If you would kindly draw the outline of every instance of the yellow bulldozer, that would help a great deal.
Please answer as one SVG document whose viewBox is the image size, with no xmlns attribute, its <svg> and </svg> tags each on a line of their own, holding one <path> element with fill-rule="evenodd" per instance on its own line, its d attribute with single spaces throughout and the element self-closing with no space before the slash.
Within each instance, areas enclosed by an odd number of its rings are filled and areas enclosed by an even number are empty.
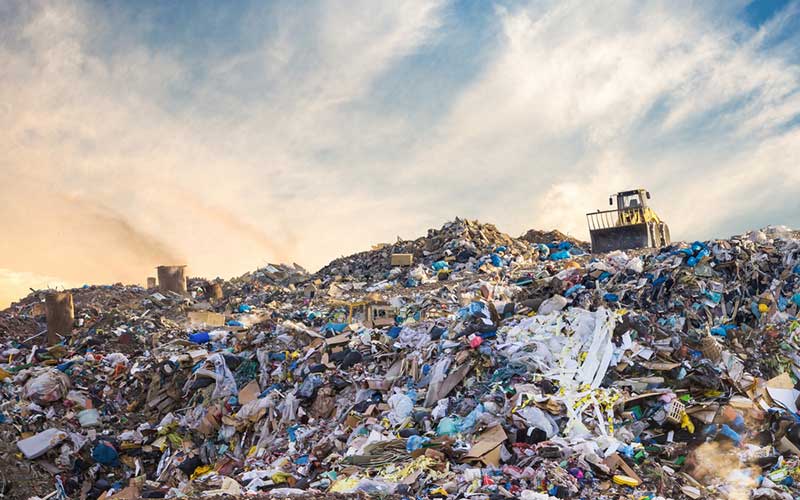
<svg viewBox="0 0 800 500">
<path fill-rule="evenodd" d="M 643 189 L 625 190 L 609 197 L 609 205 L 613 206 L 616 197 L 616 209 L 588 213 L 587 218 L 591 239 L 592 253 L 602 253 L 614 250 L 624 250 L 628 249 L 665 246 L 670 244 L 670 233 L 668 227 L 646 203 L 651 197 L 649 192 Z"/>
</svg>

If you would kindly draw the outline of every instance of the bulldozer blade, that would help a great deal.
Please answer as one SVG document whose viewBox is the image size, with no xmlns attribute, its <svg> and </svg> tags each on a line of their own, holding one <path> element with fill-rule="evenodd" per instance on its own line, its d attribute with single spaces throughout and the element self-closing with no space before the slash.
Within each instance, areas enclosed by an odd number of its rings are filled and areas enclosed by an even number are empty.
<svg viewBox="0 0 800 500">
<path fill-rule="evenodd" d="M 592 251 L 594 253 L 603 253 L 615 250 L 622 250 L 640 248 L 652 246 L 649 231 L 648 224 L 645 223 L 604 229 L 598 229 L 590 231 Z"/>
</svg>

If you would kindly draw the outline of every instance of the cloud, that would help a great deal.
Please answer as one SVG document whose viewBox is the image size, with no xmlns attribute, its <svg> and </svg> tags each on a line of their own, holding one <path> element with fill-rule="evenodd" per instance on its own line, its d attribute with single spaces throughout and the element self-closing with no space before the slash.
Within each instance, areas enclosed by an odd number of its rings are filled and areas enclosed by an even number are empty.
<svg viewBox="0 0 800 500">
<path fill-rule="evenodd" d="M 12 271 L 58 277 L 62 282 L 142 282 L 158 264 L 186 262 L 192 275 L 231 276 L 271 261 L 295 261 L 315 269 L 335 257 L 398 236 L 413 237 L 458 215 L 495 222 L 511 233 L 556 227 L 586 238 L 584 213 L 604 206 L 609 192 L 641 186 L 652 191 L 654 208 L 670 223 L 675 239 L 720 236 L 769 223 L 799 225 L 796 162 L 799 155 L 800 75 L 796 57 L 798 2 L 794 2 L 755 28 L 740 18 L 745 2 L 684 3 L 680 2 L 503 2 L 465 14 L 462 3 L 447 1 L 329 1 L 207 5 L 191 11 L 174 6 L 146 7 L 41 0 L 0 5 L 0 59 L 5 65 L 0 77 L 0 198 L 5 201 L 0 263 Z"/>
<path fill-rule="evenodd" d="M 475 82 L 456 98 L 446 119 L 430 139 L 430 150 L 421 152 L 406 180 L 432 173 L 438 186 L 453 183 L 472 187 L 478 204 L 476 214 L 489 213 L 513 228 L 555 226 L 586 237 L 584 213 L 603 206 L 609 192 L 643 186 L 654 192 L 653 204 L 671 225 L 674 238 L 717 237 L 748 228 L 737 221 L 766 207 L 779 208 L 797 192 L 794 164 L 800 152 L 797 127 L 787 126 L 800 115 L 800 71 L 783 53 L 761 50 L 766 31 L 778 25 L 770 23 L 756 32 L 735 18 L 730 11 L 684 3 L 632 2 L 585 3 L 573 2 L 541 3 L 496 11 L 502 22 L 503 42 Z M 797 214 L 790 210 L 771 211 L 780 218 L 748 217 L 747 224 L 799 223 Z"/>
<path fill-rule="evenodd" d="M 248 51 L 201 60 L 196 68 L 187 63 L 192 59 L 177 46 L 151 47 L 143 40 L 153 27 L 151 17 L 123 27 L 124 16 L 110 14 L 95 4 L 48 2 L 16 3 L 3 27 L 8 34 L 0 48 L 0 59 L 8 63 L 0 81 L 0 123 L 7 132 L 0 139 L 5 155 L 0 161 L 0 195 L 10 206 L 3 223 L 2 261 L 22 271 L 56 275 L 70 280 L 143 281 L 158 263 L 188 261 L 192 273 L 213 276 L 239 274 L 271 260 L 292 260 L 319 265 L 338 248 L 317 247 L 321 240 L 361 231 L 348 228 L 375 199 L 357 185 L 360 176 L 337 172 L 319 158 L 341 143 L 365 143 L 395 127 L 390 123 L 376 124 L 371 133 L 360 133 L 360 118 L 341 110 L 358 99 L 387 67 L 423 42 L 437 24 L 437 2 L 398 2 L 376 8 L 370 3 L 324 3 L 293 10 L 282 4 L 264 15 L 281 15 L 280 30 L 259 35 L 262 39 Z M 126 43 L 110 43 L 120 30 Z M 108 41 L 109 50 L 98 50 Z"/>
</svg>

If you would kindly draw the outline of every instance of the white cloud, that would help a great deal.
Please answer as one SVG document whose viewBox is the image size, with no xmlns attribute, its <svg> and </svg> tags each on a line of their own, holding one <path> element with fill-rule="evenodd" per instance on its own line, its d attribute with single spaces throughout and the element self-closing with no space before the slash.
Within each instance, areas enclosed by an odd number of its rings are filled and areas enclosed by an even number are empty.
<svg viewBox="0 0 800 500">
<path fill-rule="evenodd" d="M 202 60 L 205 78 L 192 82 L 195 72 L 174 48 L 155 49 L 143 43 L 126 44 L 104 55 L 100 33 L 136 30 L 137 26 L 121 26 L 90 5 L 49 2 L 19 5 L 18 22 L 9 27 L 8 44 L 0 45 L 0 59 L 8 63 L 0 81 L 0 100 L 10 104 L 0 113 L 1 147 L 7 153 L 0 161 L 0 193 L 12 206 L 3 223 L 7 237 L 1 257 L 16 269 L 31 269 L 69 279 L 142 281 L 160 261 L 188 260 L 192 272 L 209 276 L 241 273 L 272 260 L 293 260 L 320 265 L 341 247 L 318 247 L 318 241 L 345 234 L 368 238 L 369 228 L 347 228 L 373 202 L 368 191 L 340 182 L 342 174 L 314 157 L 320 151 L 348 141 L 369 141 L 397 125 L 381 122 L 365 131 L 341 126 L 351 117 L 341 108 L 362 98 L 374 80 L 394 62 L 424 42 L 438 22 L 439 2 L 399 2 L 375 6 L 371 3 L 325 3 L 296 10 L 275 9 L 288 23 L 277 35 L 231 61 L 223 58 Z M 175 88 L 192 90 L 186 104 L 173 103 Z M 62 260 L 47 256 L 59 252 Z M 354 199 L 342 197 L 351 190 Z"/>
<path fill-rule="evenodd" d="M 750 214 L 758 207 L 741 199 L 780 204 L 779 199 L 758 196 L 778 188 L 771 180 L 794 180 L 800 144 L 795 131 L 784 130 L 784 124 L 800 112 L 800 69 L 777 54 L 759 50 L 763 31 L 756 36 L 745 26 L 713 9 L 697 11 L 695 4 L 623 2 L 590 3 L 573 1 L 500 11 L 505 42 L 475 83 L 456 99 L 449 116 L 432 141 L 432 152 L 422 151 L 415 162 L 420 168 L 408 174 L 409 179 L 433 171 L 438 183 L 466 183 L 482 177 L 503 179 L 493 199 L 485 200 L 482 209 L 518 231 L 526 226 L 555 226 L 586 236 L 583 213 L 605 206 L 606 195 L 617 190 L 643 186 L 653 191 L 655 206 L 671 224 L 673 236 L 689 238 L 717 235 L 731 212 L 747 206 Z M 759 221 L 800 223 L 796 214 L 786 210 L 783 221 Z"/>
</svg>

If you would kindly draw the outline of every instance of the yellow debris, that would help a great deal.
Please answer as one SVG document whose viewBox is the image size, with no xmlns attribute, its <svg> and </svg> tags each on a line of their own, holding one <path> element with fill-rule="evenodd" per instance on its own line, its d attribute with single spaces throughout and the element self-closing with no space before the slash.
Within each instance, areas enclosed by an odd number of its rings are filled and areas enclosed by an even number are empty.
<svg viewBox="0 0 800 500">
<path fill-rule="evenodd" d="M 189 478 L 193 480 L 206 474 L 212 471 L 213 470 L 212 466 L 208 465 L 204 465 L 202 466 L 198 466 L 191 475 Z"/>
</svg>

